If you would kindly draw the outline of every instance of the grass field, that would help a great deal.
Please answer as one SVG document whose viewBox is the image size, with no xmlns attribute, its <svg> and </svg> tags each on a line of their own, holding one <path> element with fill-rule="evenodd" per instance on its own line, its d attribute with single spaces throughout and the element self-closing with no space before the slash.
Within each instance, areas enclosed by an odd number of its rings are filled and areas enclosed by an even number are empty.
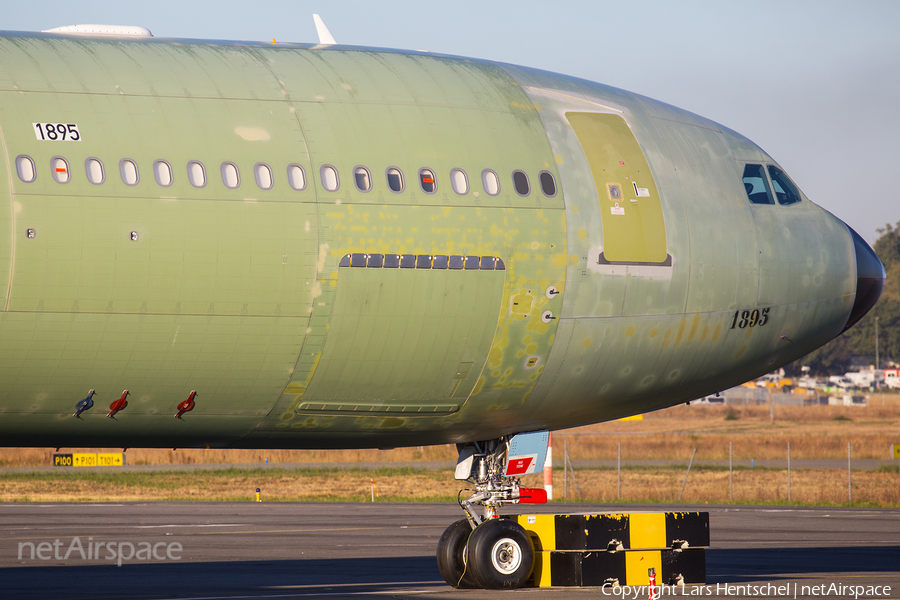
<svg viewBox="0 0 900 600">
<path fill-rule="evenodd" d="M 456 461 L 455 447 L 445 445 L 391 450 L 281 451 L 178 449 L 128 449 L 128 464 L 198 465 L 248 464 L 321 463 L 321 469 L 223 469 L 153 472 L 84 472 L 77 469 L 0 474 L 0 501 L 250 500 L 261 487 L 264 500 L 370 500 L 373 478 L 380 500 L 454 500 L 460 487 L 449 470 L 391 468 L 390 463 L 424 461 Z M 622 459 L 688 459 L 696 447 L 696 459 L 728 459 L 728 446 L 731 441 L 735 460 L 784 459 L 790 442 L 792 459 L 846 459 L 849 442 L 854 459 L 874 458 L 888 460 L 890 444 L 900 444 L 900 395 L 872 395 L 868 407 L 775 407 L 773 420 L 768 406 L 680 406 L 648 414 L 640 421 L 617 421 L 554 433 L 556 499 L 563 498 L 562 448 L 566 447 L 572 460 L 615 459 L 620 443 Z M 650 502 L 676 500 L 684 483 L 685 467 L 625 467 L 618 482 L 616 469 L 577 469 L 578 492 L 570 477 L 567 498 L 594 501 L 617 501 L 617 483 L 622 501 Z M 787 469 L 735 468 L 730 487 L 728 468 L 693 465 L 682 500 L 695 503 L 712 502 L 783 503 L 788 501 Z M 846 504 L 848 499 L 847 469 L 794 469 L 791 476 L 791 502 L 811 504 Z M 852 476 L 853 504 L 900 507 L 900 460 L 874 471 L 854 470 Z M 49 466 L 54 449 L 0 449 L 0 466 Z M 378 468 L 335 468 L 335 463 L 378 463 Z M 540 488 L 543 479 L 539 475 L 527 477 L 522 484 Z M 61 451 L 99 450 L 66 448 Z"/>
<path fill-rule="evenodd" d="M 264 501 L 370 501 L 374 481 L 378 501 L 454 501 L 462 484 L 453 480 L 453 471 L 388 467 L 372 469 L 317 468 L 313 469 L 216 469 L 193 471 L 133 472 L 90 472 L 78 470 L 0 474 L 0 502 L 157 501 L 199 500 L 210 501 L 247 501 L 255 499 L 255 490 L 259 487 Z M 633 467 L 623 469 L 621 475 L 621 497 L 617 500 L 617 473 L 615 469 L 576 469 L 578 492 L 570 473 L 567 500 L 574 501 L 672 502 L 677 500 L 686 472 L 680 467 Z M 795 470 L 791 478 L 791 499 L 794 504 L 848 505 L 847 471 L 835 470 Z M 782 469 L 738 468 L 733 471 L 733 502 L 787 504 L 788 472 Z M 883 468 L 875 471 L 857 471 L 853 473 L 853 504 L 868 506 L 900 506 L 900 469 Z M 694 467 L 689 476 L 682 501 L 689 503 L 729 503 L 729 473 L 727 468 Z M 563 500 L 562 472 L 556 471 L 555 500 Z M 541 487 L 541 475 L 531 475 L 523 479 L 524 486 Z"/>
</svg>

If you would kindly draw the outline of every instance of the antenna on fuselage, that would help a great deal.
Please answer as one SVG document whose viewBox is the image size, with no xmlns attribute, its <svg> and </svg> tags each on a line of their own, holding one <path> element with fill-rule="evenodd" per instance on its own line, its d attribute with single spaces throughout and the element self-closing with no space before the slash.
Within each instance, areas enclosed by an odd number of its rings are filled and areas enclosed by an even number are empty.
<svg viewBox="0 0 900 600">
<path fill-rule="evenodd" d="M 337 43 L 331 34 L 321 18 L 318 14 L 313 14 L 313 17 L 315 24 L 320 45 L 333 45 Z"/>
</svg>

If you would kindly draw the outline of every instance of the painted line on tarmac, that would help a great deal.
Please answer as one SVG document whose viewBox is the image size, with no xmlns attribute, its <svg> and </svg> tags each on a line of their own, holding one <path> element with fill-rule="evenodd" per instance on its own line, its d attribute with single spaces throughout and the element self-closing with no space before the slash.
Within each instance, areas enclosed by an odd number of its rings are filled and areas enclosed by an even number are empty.
<svg viewBox="0 0 900 600">
<path fill-rule="evenodd" d="M 445 529 L 444 525 L 404 526 L 398 527 L 394 526 L 382 527 L 348 528 L 302 529 L 255 530 L 212 531 L 208 532 L 181 532 L 172 535 L 183 537 L 218 535 L 276 534 L 297 533 L 340 532 L 379 531 L 398 529 Z M 7 540 L 22 540 L 45 539 L 48 535 L 38 536 L 14 536 L 1 538 Z M 140 529 L 140 526 L 120 526 L 113 529 Z M 94 534 L 94 537 L 110 537 L 111 533 Z M 75 537 L 91 536 L 91 533 L 83 533 Z"/>
</svg>

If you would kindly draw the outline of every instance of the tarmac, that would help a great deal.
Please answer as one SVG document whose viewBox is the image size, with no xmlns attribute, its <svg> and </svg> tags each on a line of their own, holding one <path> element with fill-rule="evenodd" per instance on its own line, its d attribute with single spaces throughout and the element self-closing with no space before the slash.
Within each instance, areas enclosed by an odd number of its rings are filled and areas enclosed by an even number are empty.
<svg viewBox="0 0 900 600">
<path fill-rule="evenodd" d="M 453 503 L 266 503 L 161 502 L 157 503 L 38 504 L 18 503 L 0 505 L 0 597 L 19 599 L 206 599 L 395 598 L 399 599 L 474 600 L 503 597 L 568 599 L 615 597 L 624 600 L 625 589 L 581 588 L 524 589 L 513 591 L 456 590 L 445 584 L 436 570 L 435 549 L 442 531 L 463 514 Z M 900 598 L 900 509 L 691 505 L 552 504 L 513 508 L 507 513 L 550 513 L 702 510 L 710 513 L 711 545 L 706 554 L 707 585 L 662 590 L 665 595 L 714 596 L 725 598 Z M 647 590 L 629 590 L 628 598 L 648 598 Z"/>
</svg>

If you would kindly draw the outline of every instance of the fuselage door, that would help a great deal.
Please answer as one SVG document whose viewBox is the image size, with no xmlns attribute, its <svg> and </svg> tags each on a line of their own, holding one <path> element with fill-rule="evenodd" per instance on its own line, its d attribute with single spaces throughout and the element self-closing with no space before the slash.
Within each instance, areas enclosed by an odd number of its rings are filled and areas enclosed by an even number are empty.
<svg viewBox="0 0 900 600">
<path fill-rule="evenodd" d="M 576 135 L 589 163 L 601 208 L 603 237 L 603 248 L 599 258 L 601 264 L 671 265 L 671 259 L 667 252 L 666 232 L 658 190 L 646 159 L 634 135 L 622 117 L 616 114 L 569 112 L 565 114 Z"/>
</svg>

